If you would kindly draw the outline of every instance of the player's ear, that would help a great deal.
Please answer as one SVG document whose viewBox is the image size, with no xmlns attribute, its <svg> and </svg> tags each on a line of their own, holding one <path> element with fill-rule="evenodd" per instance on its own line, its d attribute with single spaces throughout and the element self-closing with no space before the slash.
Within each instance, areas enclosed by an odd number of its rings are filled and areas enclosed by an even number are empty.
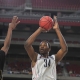
<svg viewBox="0 0 80 80">
<path fill-rule="evenodd" d="M 49 48 L 49 53 L 51 50 L 51 48 Z"/>
</svg>

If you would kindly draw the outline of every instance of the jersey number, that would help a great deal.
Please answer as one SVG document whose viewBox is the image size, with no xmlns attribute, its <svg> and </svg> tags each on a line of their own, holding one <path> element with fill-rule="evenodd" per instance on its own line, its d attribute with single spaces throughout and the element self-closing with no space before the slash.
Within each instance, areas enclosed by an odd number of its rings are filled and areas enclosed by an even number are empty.
<svg viewBox="0 0 80 80">
<path fill-rule="evenodd" d="M 51 62 L 50 63 L 50 59 L 48 60 L 49 59 L 44 59 L 44 63 L 45 61 L 44 67 L 49 67 Z"/>
</svg>

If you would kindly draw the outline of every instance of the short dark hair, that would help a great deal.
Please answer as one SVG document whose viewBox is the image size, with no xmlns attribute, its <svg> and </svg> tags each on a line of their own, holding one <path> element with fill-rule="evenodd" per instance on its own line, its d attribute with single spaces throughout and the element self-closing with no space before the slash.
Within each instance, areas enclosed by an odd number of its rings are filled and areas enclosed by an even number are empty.
<svg viewBox="0 0 80 80">
<path fill-rule="evenodd" d="M 50 41 L 44 40 L 40 42 L 44 42 L 48 43 L 49 48 L 51 48 L 51 44 L 48 42 Z"/>
</svg>

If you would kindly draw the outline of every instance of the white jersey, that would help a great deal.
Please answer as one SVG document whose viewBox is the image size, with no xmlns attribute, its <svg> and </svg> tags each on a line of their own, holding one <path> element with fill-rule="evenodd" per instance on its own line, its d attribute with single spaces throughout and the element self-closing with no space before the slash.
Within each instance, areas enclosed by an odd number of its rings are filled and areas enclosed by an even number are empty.
<svg viewBox="0 0 80 80">
<path fill-rule="evenodd" d="M 37 59 L 37 61 L 34 67 L 32 67 L 32 80 L 56 80 L 56 66 L 55 59 L 55 55 L 52 55 L 47 58 L 42 57 L 40 54 L 38 54 Z"/>
</svg>

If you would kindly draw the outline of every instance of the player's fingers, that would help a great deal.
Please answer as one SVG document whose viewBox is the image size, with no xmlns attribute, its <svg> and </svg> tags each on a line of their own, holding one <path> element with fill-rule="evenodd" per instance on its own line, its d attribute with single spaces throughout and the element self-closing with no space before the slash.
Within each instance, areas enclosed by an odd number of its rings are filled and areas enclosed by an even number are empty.
<svg viewBox="0 0 80 80">
<path fill-rule="evenodd" d="M 18 17 L 16 17 L 16 22 L 18 19 Z"/>
<path fill-rule="evenodd" d="M 13 23 L 15 21 L 16 17 L 17 16 L 13 16 L 12 21 Z"/>
<path fill-rule="evenodd" d="M 17 21 L 18 17 L 17 16 L 13 16 L 13 17 L 12 21 L 15 22 Z"/>
<path fill-rule="evenodd" d="M 18 18 L 17 16 L 14 16 L 14 21 L 17 22 Z"/>
<path fill-rule="evenodd" d="M 17 20 L 17 16 L 13 16 L 14 21 L 16 18 Z"/>
<path fill-rule="evenodd" d="M 15 24 L 19 24 L 21 22 L 19 21 Z"/>
</svg>

